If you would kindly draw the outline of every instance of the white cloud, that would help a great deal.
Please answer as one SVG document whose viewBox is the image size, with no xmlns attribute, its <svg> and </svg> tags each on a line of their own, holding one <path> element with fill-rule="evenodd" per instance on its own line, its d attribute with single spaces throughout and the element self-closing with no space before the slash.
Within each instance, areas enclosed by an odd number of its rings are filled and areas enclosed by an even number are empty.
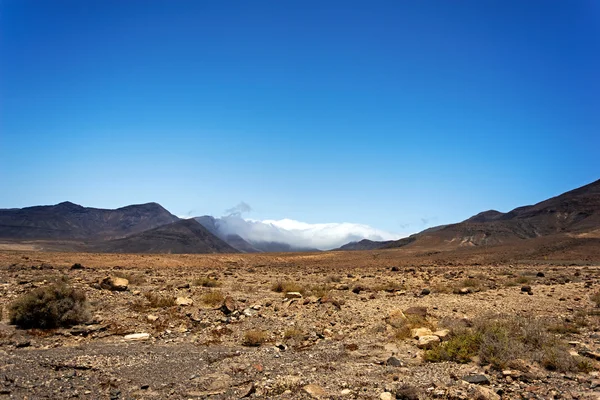
<svg viewBox="0 0 600 400">
<path fill-rule="evenodd" d="M 239 214 L 233 214 L 218 219 L 219 230 L 224 234 L 236 234 L 250 242 L 280 242 L 289 244 L 295 247 L 312 248 L 327 250 L 339 247 L 349 242 L 365 239 L 377 241 L 396 240 L 406 236 L 376 229 L 367 225 L 350 223 L 330 223 L 312 224 L 288 219 L 260 221 L 242 218 Z"/>
</svg>

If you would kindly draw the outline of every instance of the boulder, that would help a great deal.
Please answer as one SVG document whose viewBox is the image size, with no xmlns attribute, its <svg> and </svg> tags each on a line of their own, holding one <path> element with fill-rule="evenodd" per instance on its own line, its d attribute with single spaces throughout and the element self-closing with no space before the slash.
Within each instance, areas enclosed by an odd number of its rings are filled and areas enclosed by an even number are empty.
<svg viewBox="0 0 600 400">
<path fill-rule="evenodd" d="M 225 315 L 228 315 L 232 313 L 237 310 L 237 305 L 235 301 L 231 296 L 227 296 L 224 300 L 224 301 L 220 309 Z"/>
<path fill-rule="evenodd" d="M 418 339 L 421 337 L 425 336 L 429 336 L 433 335 L 433 332 L 428 328 L 417 328 L 411 330 L 411 335 L 414 339 Z"/>
<path fill-rule="evenodd" d="M 177 297 L 176 300 L 176 304 L 180 306 L 188 306 L 193 305 L 193 301 L 191 298 L 187 297 Z"/>
<path fill-rule="evenodd" d="M 436 345 L 440 343 L 440 338 L 437 336 L 433 335 L 429 335 L 427 336 L 420 336 L 418 342 L 417 347 L 421 349 L 430 349 Z"/>
<path fill-rule="evenodd" d="M 444 340 L 449 337 L 450 331 L 451 330 L 446 329 L 443 329 L 436 331 L 432 334 L 440 338 L 440 340 Z"/>
<path fill-rule="evenodd" d="M 114 291 L 127 291 L 129 282 L 127 279 L 118 277 L 106 277 L 101 281 L 100 286 L 101 288 Z"/>
</svg>

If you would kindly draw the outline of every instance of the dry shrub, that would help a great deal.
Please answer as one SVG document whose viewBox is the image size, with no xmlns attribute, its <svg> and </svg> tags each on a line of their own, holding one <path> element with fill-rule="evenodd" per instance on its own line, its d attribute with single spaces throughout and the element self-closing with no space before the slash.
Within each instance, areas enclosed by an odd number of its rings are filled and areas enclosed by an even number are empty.
<svg viewBox="0 0 600 400">
<path fill-rule="evenodd" d="M 81 323 L 86 322 L 90 317 L 87 300 L 84 292 L 75 289 L 65 284 L 55 284 L 38 288 L 16 299 L 9 307 L 9 314 L 10 322 L 22 328 L 40 328 L 44 329 L 60 327 L 67 327 Z"/>
<path fill-rule="evenodd" d="M 297 283 L 295 282 L 288 281 L 284 282 L 280 281 L 276 281 L 271 287 L 271 290 L 275 292 L 281 293 L 296 292 L 304 293 L 304 288 Z"/>
<path fill-rule="evenodd" d="M 216 306 L 220 304 L 224 301 L 225 298 L 221 291 L 211 291 L 202 295 L 201 300 L 204 303 L 211 306 Z"/>
<path fill-rule="evenodd" d="M 424 358 L 431 362 L 444 361 L 466 362 L 474 356 L 478 355 L 481 363 L 491 365 L 494 369 L 516 368 L 515 359 L 527 359 L 538 363 L 548 369 L 564 372 L 580 370 L 586 366 L 571 356 L 565 343 L 548 331 L 553 327 L 548 321 L 540 318 L 507 316 L 501 315 L 486 315 L 474 321 L 473 327 L 460 327 L 453 329 L 449 340 L 426 352 Z"/>
<path fill-rule="evenodd" d="M 374 291 L 380 291 L 393 292 L 398 291 L 405 290 L 405 286 L 399 283 L 393 282 L 388 282 L 390 281 L 373 286 L 371 289 Z"/>
<path fill-rule="evenodd" d="M 327 283 L 339 283 L 342 281 L 342 277 L 338 275 L 331 275 L 327 277 L 326 280 Z"/>
<path fill-rule="evenodd" d="M 309 290 L 309 294 L 317 297 L 320 298 L 326 297 L 332 289 L 332 287 L 328 285 L 316 285 L 318 286 L 314 286 Z M 285 292 L 289 292 L 291 291 L 287 291 Z"/>
<path fill-rule="evenodd" d="M 162 308 L 174 306 L 176 305 L 175 298 L 172 296 L 164 296 L 157 293 L 149 292 L 143 294 L 144 296 L 150 304 L 150 308 Z"/>
<path fill-rule="evenodd" d="M 196 279 L 193 283 L 197 286 L 199 286 L 211 288 L 218 287 L 222 286 L 222 283 L 218 281 L 218 280 L 211 277 L 203 277 Z"/>
<path fill-rule="evenodd" d="M 284 339 L 289 340 L 293 340 L 300 341 L 304 339 L 305 335 L 303 331 L 299 329 L 293 327 L 291 328 L 287 328 L 284 332 Z"/>
<path fill-rule="evenodd" d="M 247 346 L 252 346 L 254 347 L 259 346 L 267 341 L 268 335 L 266 331 L 260 330 L 250 330 L 245 332 L 243 340 L 242 345 Z"/>
</svg>

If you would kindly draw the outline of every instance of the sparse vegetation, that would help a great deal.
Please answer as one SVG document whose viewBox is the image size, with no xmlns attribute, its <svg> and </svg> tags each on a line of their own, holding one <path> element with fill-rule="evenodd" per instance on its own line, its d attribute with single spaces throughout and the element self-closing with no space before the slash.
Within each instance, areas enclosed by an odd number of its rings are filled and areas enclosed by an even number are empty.
<svg viewBox="0 0 600 400">
<path fill-rule="evenodd" d="M 303 331 L 299 329 L 293 327 L 291 328 L 287 328 L 284 332 L 284 339 L 287 340 L 294 340 L 299 341 L 303 340 L 304 336 L 305 336 Z"/>
<path fill-rule="evenodd" d="M 259 346 L 267 341 L 268 335 L 266 331 L 260 330 L 249 330 L 244 333 L 243 342 L 241 343 L 245 346 L 250 346 L 254 347 Z"/>
<path fill-rule="evenodd" d="M 472 328 L 460 328 L 452 333 L 450 339 L 431 350 L 425 352 L 424 359 L 431 362 L 447 361 L 462 362 L 467 362 L 477 355 L 482 364 L 489 364 L 496 369 L 517 368 L 514 364 L 514 360 L 526 358 L 536 362 L 548 369 L 564 372 L 577 370 L 584 367 L 586 363 L 581 363 L 568 353 L 565 343 L 549 332 L 555 327 L 540 318 L 531 318 L 500 316 L 485 316 L 476 320 Z"/>
<path fill-rule="evenodd" d="M 9 314 L 10 322 L 22 328 L 40 328 L 44 329 L 62 327 L 67 327 L 85 322 L 90 318 L 86 297 L 83 292 L 65 284 L 54 284 L 47 286 L 38 288 L 20 297 L 11 304 L 9 308 Z"/>
<path fill-rule="evenodd" d="M 595 304 L 595 307 L 600 308 L 600 291 L 593 293 L 590 297 L 591 301 Z"/>
<path fill-rule="evenodd" d="M 213 307 L 218 305 L 222 303 L 223 302 L 225 298 L 221 291 L 211 291 L 202 295 L 201 300 L 204 303 Z"/>
<path fill-rule="evenodd" d="M 222 286 L 222 283 L 220 282 L 216 279 L 212 277 L 202 277 L 197 279 L 193 282 L 195 286 L 200 286 L 209 288 L 213 288 Z"/>
<path fill-rule="evenodd" d="M 163 295 L 156 293 L 150 292 L 146 292 L 148 293 L 144 293 L 144 296 L 149 303 L 151 308 L 160 308 L 171 307 L 176 305 L 174 296 Z"/>
<path fill-rule="evenodd" d="M 274 283 L 273 283 L 271 287 L 271 290 L 278 293 L 282 293 L 297 292 L 304 293 L 304 289 L 302 286 L 295 282 L 288 281 L 282 282 L 284 281 L 278 281 Z"/>
</svg>

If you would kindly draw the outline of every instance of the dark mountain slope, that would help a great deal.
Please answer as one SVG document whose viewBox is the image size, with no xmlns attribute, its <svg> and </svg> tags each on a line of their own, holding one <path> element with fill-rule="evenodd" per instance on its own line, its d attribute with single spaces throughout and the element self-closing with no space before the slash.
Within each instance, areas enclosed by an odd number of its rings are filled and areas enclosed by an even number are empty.
<svg viewBox="0 0 600 400">
<path fill-rule="evenodd" d="M 83 207 L 69 202 L 64 202 L 53 206 L 38 206 L 19 209 L 0 209 L 0 238 L 17 239 L 74 240 L 102 240 L 121 237 L 140 232 L 177 221 L 178 218 L 156 203 L 132 205 L 113 210 Z"/>
<path fill-rule="evenodd" d="M 521 240 L 554 235 L 577 235 L 596 230 L 600 228 L 600 179 L 590 184 L 530 206 L 519 207 L 507 213 L 501 213 L 497 211 L 487 211 L 476 215 L 460 223 L 445 226 L 433 231 L 425 231 L 416 235 L 417 239 L 411 246 L 416 247 L 433 247 L 442 246 L 446 247 L 496 245 L 509 243 Z"/>
<path fill-rule="evenodd" d="M 211 253 L 239 253 L 237 250 L 210 232 L 194 219 L 189 219 L 178 221 L 120 239 L 113 240 L 105 242 L 92 246 L 93 250 L 112 253 L 167 253 L 188 254 Z"/>
</svg>

